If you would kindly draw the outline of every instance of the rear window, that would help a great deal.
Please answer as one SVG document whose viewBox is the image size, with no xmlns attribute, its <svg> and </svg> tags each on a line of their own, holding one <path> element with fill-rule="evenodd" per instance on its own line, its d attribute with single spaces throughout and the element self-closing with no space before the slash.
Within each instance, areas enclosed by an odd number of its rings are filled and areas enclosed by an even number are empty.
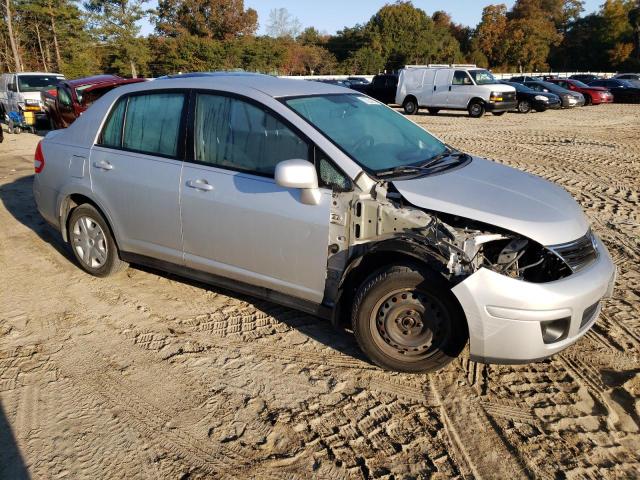
<svg viewBox="0 0 640 480">
<path fill-rule="evenodd" d="M 99 141 L 100 145 L 148 154 L 170 157 L 177 157 L 181 122 L 185 100 L 185 94 L 170 92 L 128 96 L 121 99 L 110 114 Z"/>
</svg>

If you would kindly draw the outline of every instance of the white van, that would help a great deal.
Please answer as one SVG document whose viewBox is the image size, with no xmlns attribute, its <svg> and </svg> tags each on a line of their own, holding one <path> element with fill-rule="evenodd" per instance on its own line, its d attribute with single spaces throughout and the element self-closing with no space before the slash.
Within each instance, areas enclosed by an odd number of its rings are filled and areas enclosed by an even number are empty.
<svg viewBox="0 0 640 480">
<path fill-rule="evenodd" d="M 56 73 L 30 72 L 23 72 L 21 73 L 7 73 L 0 75 L 0 119 L 3 119 L 9 112 L 16 111 L 25 111 L 27 110 L 35 112 L 37 119 L 45 116 L 40 91 L 54 89 L 58 82 L 64 79 L 63 75 Z"/>
<path fill-rule="evenodd" d="M 427 108 L 430 114 L 435 115 L 442 109 L 451 110 L 467 110 L 470 116 L 476 118 L 483 116 L 487 110 L 495 115 L 501 115 L 515 108 L 517 103 L 515 88 L 502 84 L 487 70 L 478 68 L 474 65 L 428 65 L 426 66 L 406 66 L 400 73 L 398 87 L 396 95 L 396 103 L 402 105 L 406 114 L 416 114 L 419 108 Z"/>
</svg>

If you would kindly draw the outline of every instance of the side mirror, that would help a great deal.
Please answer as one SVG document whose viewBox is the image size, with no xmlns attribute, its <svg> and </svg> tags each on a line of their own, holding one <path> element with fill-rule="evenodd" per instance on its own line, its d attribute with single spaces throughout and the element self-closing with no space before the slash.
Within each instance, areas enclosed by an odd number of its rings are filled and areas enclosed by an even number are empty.
<svg viewBox="0 0 640 480">
<path fill-rule="evenodd" d="M 306 160 L 298 159 L 293 159 L 280 162 L 276 165 L 275 172 L 275 180 L 278 185 L 287 188 L 301 189 L 301 201 L 306 204 L 313 205 L 317 205 L 320 201 L 320 191 L 318 187 L 318 182 L 316 170 L 314 165 Z"/>
<path fill-rule="evenodd" d="M 8 84 L 7 85 L 7 90 L 12 92 L 16 92 L 16 84 L 14 83 L 10 83 Z"/>
</svg>

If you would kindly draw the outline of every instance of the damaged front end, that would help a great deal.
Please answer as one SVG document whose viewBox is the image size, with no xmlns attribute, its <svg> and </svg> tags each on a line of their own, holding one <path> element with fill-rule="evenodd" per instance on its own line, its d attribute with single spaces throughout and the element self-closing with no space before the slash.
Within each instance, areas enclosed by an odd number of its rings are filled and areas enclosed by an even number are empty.
<svg viewBox="0 0 640 480">
<path fill-rule="evenodd" d="M 506 230 L 469 219 L 418 208 L 408 203 L 392 184 L 384 182 L 372 182 L 361 186 L 368 194 L 352 192 L 334 193 L 332 205 L 327 287 L 324 298 L 331 304 L 341 297 L 344 290 L 350 288 L 346 283 L 349 275 L 367 261 L 368 256 L 377 255 L 388 258 L 401 254 L 415 258 L 439 274 L 453 287 L 480 269 L 485 268 L 509 277 L 529 282 L 542 283 L 560 279 L 572 274 L 572 268 L 562 256 L 532 240 Z"/>
</svg>

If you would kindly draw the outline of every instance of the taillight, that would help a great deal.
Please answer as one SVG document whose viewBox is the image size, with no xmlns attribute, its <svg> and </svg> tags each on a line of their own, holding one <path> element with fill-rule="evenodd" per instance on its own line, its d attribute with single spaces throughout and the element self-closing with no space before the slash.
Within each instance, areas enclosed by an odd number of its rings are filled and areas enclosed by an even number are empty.
<svg viewBox="0 0 640 480">
<path fill-rule="evenodd" d="M 41 173 L 45 166 L 45 159 L 42 150 L 42 141 L 40 141 L 37 146 L 35 153 L 34 160 L 34 167 L 35 173 Z"/>
</svg>

